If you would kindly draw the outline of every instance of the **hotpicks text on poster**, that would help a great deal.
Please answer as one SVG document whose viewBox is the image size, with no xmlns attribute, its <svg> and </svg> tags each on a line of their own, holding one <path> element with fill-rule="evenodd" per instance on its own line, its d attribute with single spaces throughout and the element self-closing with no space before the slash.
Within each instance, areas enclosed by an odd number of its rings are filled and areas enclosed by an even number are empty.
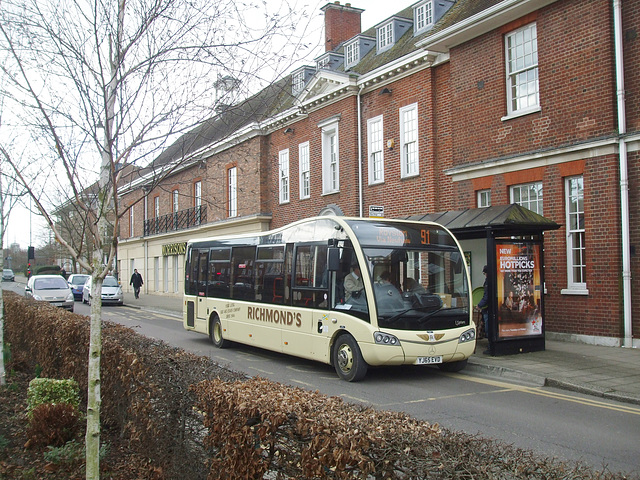
<svg viewBox="0 0 640 480">
<path fill-rule="evenodd" d="M 532 242 L 502 242 L 496 244 L 497 274 L 497 308 L 498 338 L 518 337 L 542 335 L 542 299 L 540 253 L 540 244 Z"/>
</svg>

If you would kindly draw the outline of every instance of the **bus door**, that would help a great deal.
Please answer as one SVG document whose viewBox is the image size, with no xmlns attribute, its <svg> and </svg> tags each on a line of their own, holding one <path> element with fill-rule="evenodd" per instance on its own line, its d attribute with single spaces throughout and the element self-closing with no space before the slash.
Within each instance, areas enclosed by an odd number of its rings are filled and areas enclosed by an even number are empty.
<svg viewBox="0 0 640 480">
<path fill-rule="evenodd" d="M 293 307 L 293 323 L 288 322 L 283 325 L 282 336 L 283 352 L 325 361 L 330 337 L 330 331 L 328 327 L 329 285 L 329 272 L 327 266 L 327 256 L 328 248 L 327 244 L 297 244 L 294 253 L 294 259 L 291 303 Z"/>
<path fill-rule="evenodd" d="M 201 249 L 199 250 L 193 250 L 192 256 L 196 251 L 198 258 L 196 261 L 196 291 L 195 293 L 197 297 L 195 308 L 196 321 L 208 321 L 207 308 L 207 303 L 206 299 L 207 293 L 208 274 L 207 276 L 209 251 L 208 249 Z"/>
</svg>

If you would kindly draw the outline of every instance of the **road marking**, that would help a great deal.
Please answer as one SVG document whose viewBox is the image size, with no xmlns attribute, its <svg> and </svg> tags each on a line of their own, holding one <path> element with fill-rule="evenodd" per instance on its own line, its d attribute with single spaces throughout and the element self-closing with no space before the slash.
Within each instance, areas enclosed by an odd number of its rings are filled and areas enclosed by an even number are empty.
<svg viewBox="0 0 640 480">
<path fill-rule="evenodd" d="M 463 374 L 449 373 L 443 373 L 441 374 L 452 378 L 493 386 L 500 389 L 492 392 L 484 392 L 487 393 L 498 393 L 510 391 L 518 391 L 529 394 L 547 397 L 574 403 L 636 415 L 640 415 L 640 408 L 632 405 L 617 405 L 601 400 L 594 398 L 582 398 L 569 394 L 558 392 L 553 392 L 543 387 L 532 387 L 522 386 L 494 380 L 468 376 Z"/>
<path fill-rule="evenodd" d="M 344 394 L 340 394 L 339 397 L 353 401 L 369 405 L 373 405 L 372 404 L 370 401 L 362 399 L 348 395 Z"/>
<path fill-rule="evenodd" d="M 258 372 L 262 373 L 266 375 L 274 375 L 274 372 L 270 371 L 268 371 L 260 369 L 253 367 L 247 367 Z"/>
</svg>

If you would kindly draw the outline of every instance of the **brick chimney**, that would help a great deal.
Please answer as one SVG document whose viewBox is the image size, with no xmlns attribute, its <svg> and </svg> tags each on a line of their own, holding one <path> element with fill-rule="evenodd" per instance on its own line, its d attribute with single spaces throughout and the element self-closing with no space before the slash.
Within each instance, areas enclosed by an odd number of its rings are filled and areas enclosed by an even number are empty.
<svg viewBox="0 0 640 480">
<path fill-rule="evenodd" d="M 325 13 L 325 52 L 332 51 L 343 42 L 352 38 L 361 33 L 361 13 L 365 10 L 352 7 L 350 3 L 346 3 L 345 5 L 341 5 L 339 1 L 335 1 L 326 5 L 320 9 Z"/>
</svg>

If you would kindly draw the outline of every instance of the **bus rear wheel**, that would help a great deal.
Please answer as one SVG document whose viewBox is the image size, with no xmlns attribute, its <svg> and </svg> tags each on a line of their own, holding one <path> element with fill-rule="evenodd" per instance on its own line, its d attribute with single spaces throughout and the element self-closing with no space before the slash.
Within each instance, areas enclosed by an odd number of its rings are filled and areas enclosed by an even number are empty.
<svg viewBox="0 0 640 480">
<path fill-rule="evenodd" d="M 363 379 L 367 372 L 368 366 L 362 356 L 359 346 L 353 337 L 348 334 L 343 334 L 337 338 L 333 346 L 333 353 L 332 357 L 334 367 L 339 377 L 344 380 L 351 382 L 356 382 Z"/>
<path fill-rule="evenodd" d="M 217 348 L 224 348 L 228 346 L 229 342 L 223 338 L 223 331 L 219 317 L 215 316 L 211 319 L 210 324 L 209 335 L 212 342 Z"/>
</svg>

